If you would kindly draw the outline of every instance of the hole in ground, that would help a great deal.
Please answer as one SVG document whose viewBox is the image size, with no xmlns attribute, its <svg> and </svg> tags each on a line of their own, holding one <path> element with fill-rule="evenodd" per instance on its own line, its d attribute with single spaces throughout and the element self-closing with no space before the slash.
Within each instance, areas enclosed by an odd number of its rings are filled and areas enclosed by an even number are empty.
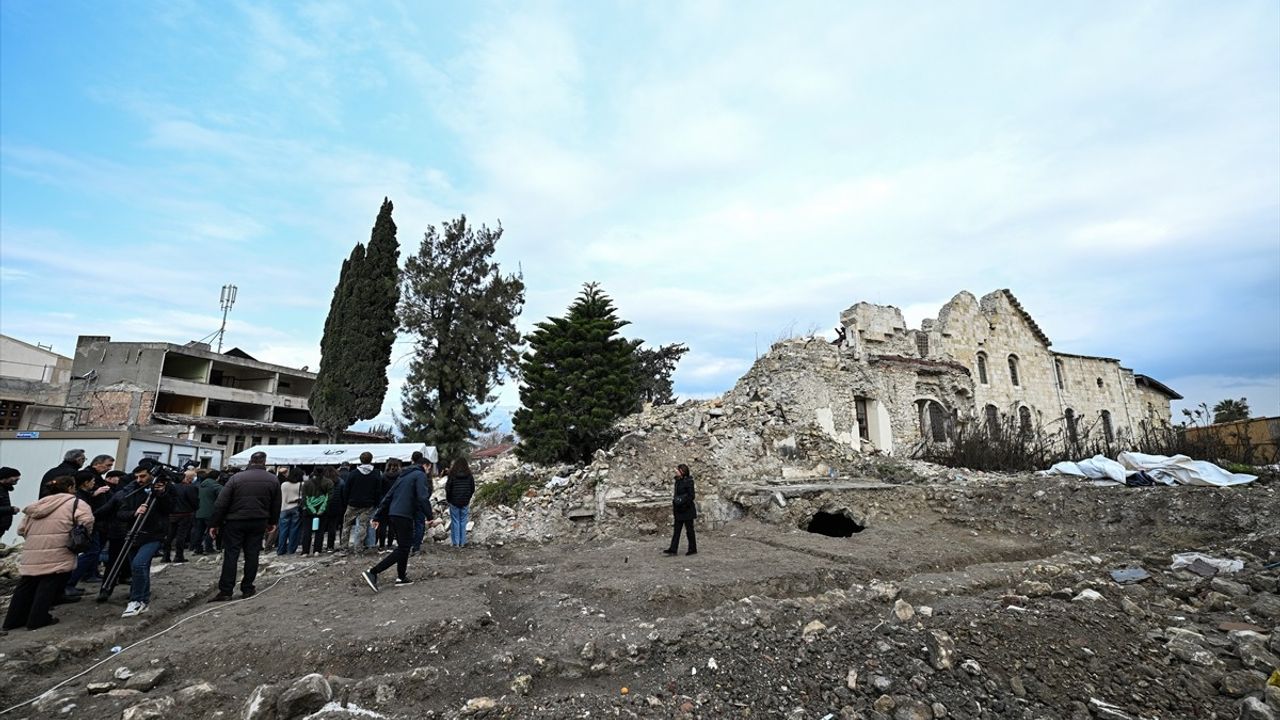
<svg viewBox="0 0 1280 720">
<path fill-rule="evenodd" d="M 823 511 L 818 511 L 810 520 L 806 528 L 807 532 L 833 537 L 849 537 L 853 534 L 860 532 L 865 528 L 843 513 L 830 513 Z"/>
</svg>

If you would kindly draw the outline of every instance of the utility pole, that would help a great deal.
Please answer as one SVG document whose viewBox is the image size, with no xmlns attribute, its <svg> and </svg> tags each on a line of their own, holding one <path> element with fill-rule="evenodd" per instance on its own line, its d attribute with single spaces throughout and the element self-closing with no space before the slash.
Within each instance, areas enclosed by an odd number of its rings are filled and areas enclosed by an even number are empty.
<svg viewBox="0 0 1280 720">
<path fill-rule="evenodd" d="M 220 301 L 220 306 L 223 313 L 222 324 L 218 332 L 218 339 L 217 352 L 221 354 L 222 350 L 228 313 L 235 302 L 238 288 L 233 284 L 223 285 L 221 290 Z"/>
</svg>

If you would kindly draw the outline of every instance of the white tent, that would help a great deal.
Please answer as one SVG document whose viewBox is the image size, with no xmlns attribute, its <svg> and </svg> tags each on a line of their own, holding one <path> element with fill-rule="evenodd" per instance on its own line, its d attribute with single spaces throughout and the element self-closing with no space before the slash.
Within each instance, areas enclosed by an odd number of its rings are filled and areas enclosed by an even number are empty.
<svg viewBox="0 0 1280 720">
<path fill-rule="evenodd" d="M 228 461 L 228 465 L 240 467 L 247 465 L 252 455 L 257 452 L 266 452 L 268 465 L 335 465 L 345 462 L 355 465 L 359 463 L 359 456 L 366 451 L 372 454 L 374 463 L 382 463 L 393 457 L 407 462 L 415 451 L 420 452 L 432 463 L 438 460 L 437 448 L 421 443 L 376 443 L 370 444 L 256 445 L 232 456 Z"/>
</svg>

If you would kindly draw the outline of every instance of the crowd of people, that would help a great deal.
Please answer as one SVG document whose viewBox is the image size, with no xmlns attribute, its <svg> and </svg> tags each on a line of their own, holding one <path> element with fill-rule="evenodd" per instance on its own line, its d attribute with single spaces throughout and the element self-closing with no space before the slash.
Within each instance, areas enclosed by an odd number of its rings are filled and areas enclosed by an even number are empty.
<svg viewBox="0 0 1280 720">
<path fill-rule="evenodd" d="M 380 468 L 366 451 L 356 465 L 269 467 L 266 453 L 255 453 L 246 468 L 221 470 L 191 466 L 178 470 L 145 459 L 129 472 L 115 469 L 115 458 L 102 454 L 89 460 L 83 450 L 68 450 L 62 462 L 42 475 L 37 501 L 20 510 L 10 504 L 10 493 L 23 476 L 18 468 L 0 467 L 0 535 L 22 514 L 17 531 L 25 540 L 19 563 L 20 577 L 2 627 L 36 629 L 58 622 L 49 610 L 58 604 L 78 602 L 86 592 L 80 585 L 99 584 L 98 601 L 106 601 L 115 585 L 128 585 L 129 598 L 122 617 L 134 617 L 148 611 L 151 600 L 150 572 L 153 562 L 185 563 L 190 555 L 222 554 L 221 572 L 212 602 L 232 600 L 238 575 L 241 597 L 253 597 L 261 552 L 274 550 L 278 556 L 342 552 L 368 556 L 385 549 L 391 552 L 360 574 L 376 593 L 379 573 L 395 565 L 397 586 L 412 583 L 407 573 L 409 556 L 421 551 L 428 526 L 438 523 L 431 499 L 435 486 L 443 482 L 450 521 L 450 546 L 465 547 L 469 507 L 476 485 L 465 458 L 455 459 L 446 469 L 416 452 L 407 460 L 389 458 Z"/>
</svg>

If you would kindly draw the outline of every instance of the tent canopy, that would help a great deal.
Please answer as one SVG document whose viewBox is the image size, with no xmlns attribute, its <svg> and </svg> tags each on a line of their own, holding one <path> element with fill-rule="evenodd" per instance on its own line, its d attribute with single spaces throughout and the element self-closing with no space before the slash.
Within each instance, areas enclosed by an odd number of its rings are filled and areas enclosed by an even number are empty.
<svg viewBox="0 0 1280 720">
<path fill-rule="evenodd" d="M 355 465 L 364 451 L 373 454 L 373 463 L 382 463 L 391 457 L 407 462 L 415 451 L 420 452 L 432 463 L 438 460 L 437 448 L 421 443 L 375 443 L 368 444 L 261 445 L 254 446 L 232 456 L 228 461 L 229 465 L 242 467 L 247 465 L 252 455 L 260 451 L 267 454 L 267 465 L 335 465 L 345 462 Z"/>
</svg>

